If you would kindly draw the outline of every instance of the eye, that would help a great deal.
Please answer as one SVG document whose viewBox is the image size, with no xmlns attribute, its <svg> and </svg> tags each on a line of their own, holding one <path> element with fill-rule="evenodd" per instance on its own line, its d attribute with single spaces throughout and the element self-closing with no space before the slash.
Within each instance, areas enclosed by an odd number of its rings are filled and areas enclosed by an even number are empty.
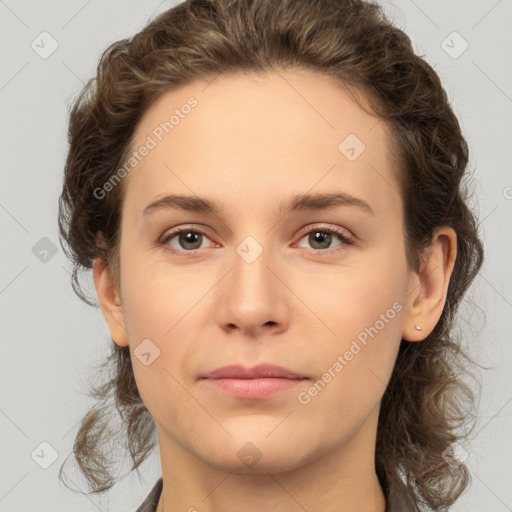
<svg viewBox="0 0 512 512">
<path fill-rule="evenodd" d="M 182 228 L 183 229 L 176 230 L 170 233 L 162 239 L 160 243 L 168 247 L 173 252 L 191 252 L 202 248 L 202 242 L 204 242 L 204 237 L 208 238 L 205 232 L 196 228 L 192 229 Z M 176 248 L 176 244 L 170 243 L 175 238 L 179 248 Z"/>
<path fill-rule="evenodd" d="M 307 243 L 311 244 L 312 250 L 323 252 L 332 248 L 330 246 L 333 239 L 333 235 L 343 242 L 337 245 L 339 246 L 350 245 L 352 241 L 351 237 L 345 233 L 346 232 L 335 228 L 327 227 L 314 227 L 307 230 L 300 240 L 307 238 Z"/>
</svg>

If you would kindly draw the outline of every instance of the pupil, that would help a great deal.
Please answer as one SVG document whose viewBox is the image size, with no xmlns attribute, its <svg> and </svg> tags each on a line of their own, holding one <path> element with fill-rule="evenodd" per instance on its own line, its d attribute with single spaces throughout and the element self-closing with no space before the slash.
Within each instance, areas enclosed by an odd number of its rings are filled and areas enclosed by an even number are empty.
<svg viewBox="0 0 512 512">
<path fill-rule="evenodd" d="M 314 240 L 313 238 L 314 243 L 318 243 L 322 244 L 322 241 L 324 244 L 327 243 L 327 247 L 330 243 L 331 237 L 332 235 L 329 233 L 316 232 L 312 234 L 314 238 Z M 320 240 L 315 239 L 318 237 Z"/>
<path fill-rule="evenodd" d="M 184 236 L 184 243 L 187 244 L 192 244 L 196 243 L 197 245 L 197 239 L 198 239 L 200 235 L 199 233 L 187 232 Z M 200 245 L 200 241 L 197 247 L 193 247 L 192 249 L 198 248 Z"/>
</svg>

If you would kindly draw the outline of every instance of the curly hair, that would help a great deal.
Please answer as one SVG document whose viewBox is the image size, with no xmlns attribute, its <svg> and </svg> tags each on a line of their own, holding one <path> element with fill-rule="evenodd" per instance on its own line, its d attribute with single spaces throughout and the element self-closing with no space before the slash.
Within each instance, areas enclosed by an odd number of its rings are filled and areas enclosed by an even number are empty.
<svg viewBox="0 0 512 512">
<path fill-rule="evenodd" d="M 475 392 L 466 381 L 473 362 L 454 333 L 455 314 L 462 299 L 483 264 L 483 250 L 475 214 L 470 211 L 467 177 L 468 147 L 437 73 L 423 58 L 415 54 L 409 36 L 391 24 L 379 5 L 362 0 L 187 0 L 155 17 L 135 36 L 112 43 L 102 54 L 96 76 L 87 82 L 70 110 L 68 134 L 69 148 L 65 164 L 63 187 L 59 203 L 59 230 L 62 248 L 73 264 L 72 285 L 79 297 L 92 306 L 96 303 L 83 292 L 78 274 L 91 269 L 94 258 L 105 258 L 117 282 L 119 278 L 119 240 L 123 182 L 100 200 L 94 192 L 106 183 L 127 158 L 137 123 L 160 94 L 193 81 L 233 73 L 265 73 L 294 67 L 314 71 L 351 92 L 361 107 L 386 123 L 390 130 L 404 210 L 404 233 L 408 266 L 417 272 L 437 226 L 450 226 L 457 234 L 457 255 L 441 317 L 433 330 L 422 343 L 410 343 L 402 339 L 392 375 L 382 400 L 377 431 L 375 462 L 376 472 L 386 496 L 404 485 L 415 504 L 437 509 L 453 504 L 470 483 L 470 474 L 463 462 L 454 469 L 442 456 L 452 445 L 468 437 L 475 408 Z M 110 469 L 111 456 L 104 446 L 117 436 L 124 441 L 133 463 L 130 471 L 136 470 L 154 448 L 156 424 L 141 400 L 134 377 L 128 348 L 112 344 L 112 351 L 103 365 L 111 369 L 107 379 L 91 392 L 97 402 L 82 419 L 72 451 L 93 493 L 102 493 L 117 483 Z M 109 428 L 115 408 L 123 420 L 120 429 Z"/>
</svg>

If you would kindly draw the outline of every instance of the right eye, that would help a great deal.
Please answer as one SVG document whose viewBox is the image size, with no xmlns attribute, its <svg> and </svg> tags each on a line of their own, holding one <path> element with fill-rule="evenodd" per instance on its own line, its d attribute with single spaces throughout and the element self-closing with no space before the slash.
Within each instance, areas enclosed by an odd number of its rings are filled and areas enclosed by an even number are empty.
<svg viewBox="0 0 512 512">
<path fill-rule="evenodd" d="M 208 238 L 205 232 L 196 228 L 180 228 L 172 231 L 165 236 L 159 243 L 175 253 L 193 253 L 197 250 L 202 248 L 203 237 Z M 169 243 L 174 239 L 176 239 L 176 244 Z"/>
</svg>

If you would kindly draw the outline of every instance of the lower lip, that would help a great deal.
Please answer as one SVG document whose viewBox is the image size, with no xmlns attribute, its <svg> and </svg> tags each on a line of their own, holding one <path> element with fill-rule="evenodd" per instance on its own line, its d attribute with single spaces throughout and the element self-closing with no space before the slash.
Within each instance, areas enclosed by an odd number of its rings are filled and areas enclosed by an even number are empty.
<svg viewBox="0 0 512 512">
<path fill-rule="evenodd" d="M 276 393 L 291 389 L 308 379 L 269 378 L 238 379 L 230 378 L 219 378 L 217 379 L 203 379 L 206 384 L 217 391 L 223 392 L 238 398 L 257 399 L 261 399 L 266 398 Z"/>
</svg>

